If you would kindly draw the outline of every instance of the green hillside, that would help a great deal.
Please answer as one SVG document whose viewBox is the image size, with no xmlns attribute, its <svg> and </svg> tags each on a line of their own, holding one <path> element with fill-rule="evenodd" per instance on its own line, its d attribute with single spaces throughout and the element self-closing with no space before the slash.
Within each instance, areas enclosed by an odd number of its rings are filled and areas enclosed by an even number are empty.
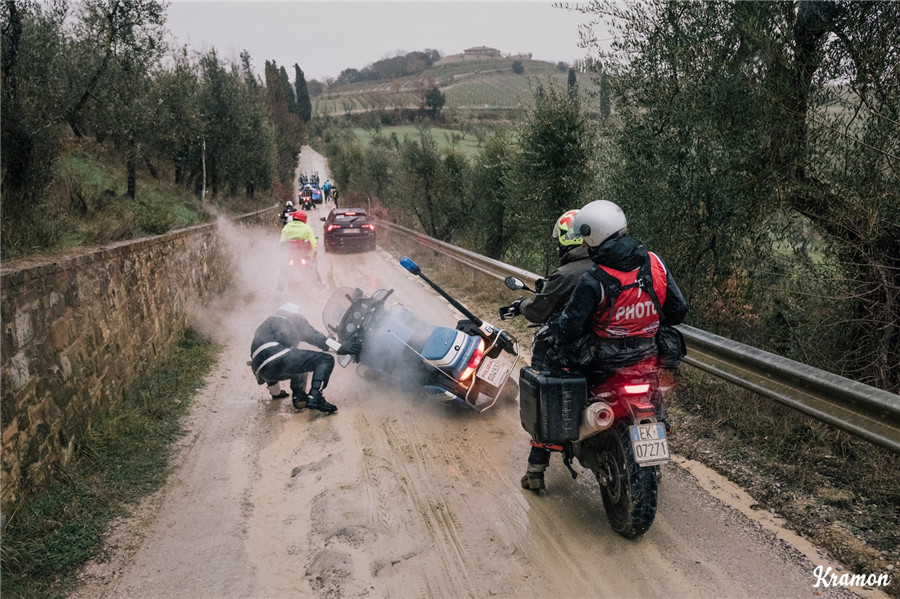
<svg viewBox="0 0 900 599">
<path fill-rule="evenodd" d="M 564 88 L 567 84 L 568 72 L 559 70 L 554 63 L 509 57 L 502 58 L 440 63 L 418 75 L 390 80 L 383 80 L 331 86 L 324 93 L 313 100 L 313 113 L 334 116 L 371 111 L 421 107 L 424 92 L 436 85 L 445 94 L 447 102 L 443 109 L 474 111 L 515 109 L 528 102 L 535 87 L 546 82 L 548 77 Z M 589 104 L 599 89 L 589 73 L 578 73 L 579 92 Z M 525 72 L 518 74 L 513 72 L 513 63 L 516 59 L 521 61 Z"/>
</svg>

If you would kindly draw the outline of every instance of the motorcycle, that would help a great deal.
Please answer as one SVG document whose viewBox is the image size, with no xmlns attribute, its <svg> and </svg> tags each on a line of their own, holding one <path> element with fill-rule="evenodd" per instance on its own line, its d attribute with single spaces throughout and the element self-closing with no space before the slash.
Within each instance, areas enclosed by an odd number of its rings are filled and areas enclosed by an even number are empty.
<svg viewBox="0 0 900 599">
<path fill-rule="evenodd" d="M 327 331 L 343 345 L 358 337 L 364 344 L 359 356 L 338 356 L 338 364 L 345 368 L 354 360 L 359 364 L 358 373 L 365 379 L 375 381 L 388 379 L 395 385 L 408 390 L 423 389 L 429 396 L 449 405 L 462 405 L 480 412 L 490 409 L 501 397 L 514 398 L 518 392 L 515 381 L 509 378 L 519 360 L 519 342 L 508 333 L 481 320 L 425 276 L 413 261 L 405 257 L 399 262 L 410 272 L 420 277 L 465 316 L 455 327 L 437 326 L 420 318 L 400 304 L 386 304 L 394 290 L 379 289 L 368 296 L 360 289 L 342 288 L 336 290 L 327 303 L 323 312 L 323 320 Z"/>
<path fill-rule="evenodd" d="M 279 243 L 279 255 L 281 263 L 278 288 L 279 291 L 303 292 L 308 289 L 308 285 L 313 282 L 321 286 L 322 282 L 319 274 L 317 265 L 316 252 L 308 241 L 293 239 Z"/>
<path fill-rule="evenodd" d="M 316 207 L 312 196 L 312 192 L 307 189 L 309 188 L 305 188 L 298 197 L 298 201 L 300 205 L 300 209 L 308 212 L 315 209 Z"/>
<path fill-rule="evenodd" d="M 565 465 L 575 479 L 577 474 L 571 465 L 573 459 L 593 473 L 599 484 L 605 512 L 614 531 L 627 538 L 635 538 L 646 532 L 654 521 L 657 509 L 660 466 L 670 461 L 663 394 L 667 387 L 661 386 L 657 358 L 653 357 L 638 364 L 620 369 L 601 382 L 591 382 L 589 377 L 570 371 L 555 373 L 541 372 L 528 367 L 522 368 L 520 375 L 520 418 L 523 428 L 548 449 L 562 452 Z M 509 289 L 532 291 L 517 277 L 509 277 L 504 281 Z M 501 321 L 515 316 L 515 310 L 508 306 L 500 309 Z"/>
</svg>

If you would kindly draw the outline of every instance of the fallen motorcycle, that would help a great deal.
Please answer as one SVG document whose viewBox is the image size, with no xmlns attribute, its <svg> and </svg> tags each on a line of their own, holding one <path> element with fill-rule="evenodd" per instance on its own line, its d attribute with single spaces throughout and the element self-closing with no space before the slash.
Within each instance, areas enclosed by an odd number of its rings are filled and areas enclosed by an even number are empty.
<svg viewBox="0 0 900 599">
<path fill-rule="evenodd" d="M 422 389 L 430 396 L 446 404 L 463 405 L 481 412 L 493 406 L 501 396 L 514 398 L 518 391 L 515 381 L 509 378 L 519 359 L 519 344 L 513 336 L 481 320 L 426 277 L 411 259 L 404 257 L 400 262 L 408 271 L 419 276 L 466 317 L 454 327 L 437 326 L 420 318 L 400 304 L 386 305 L 394 290 L 380 289 L 367 296 L 360 289 L 340 288 L 331 296 L 322 314 L 326 329 L 343 345 L 357 337 L 363 341 L 363 351 L 356 357 L 361 377 L 370 380 L 388 380 L 398 387 L 409 390 Z M 338 356 L 338 363 L 345 368 L 355 357 Z"/>
<path fill-rule="evenodd" d="M 605 512 L 614 531 L 627 538 L 635 538 L 646 532 L 654 521 L 657 509 L 660 466 L 670 460 L 665 413 L 657 359 L 653 357 L 635 365 L 617 370 L 613 375 L 596 384 L 580 374 L 567 371 L 557 373 L 543 372 L 525 366 L 520 372 L 520 418 L 523 428 L 539 443 L 549 449 L 562 452 L 565 464 L 574 478 L 578 475 L 571 465 L 573 459 L 592 472 L 599 484 Z M 508 289 L 532 291 L 519 279 L 510 276 L 505 281 Z M 515 316 L 515 310 L 500 308 L 501 321 Z"/>
</svg>

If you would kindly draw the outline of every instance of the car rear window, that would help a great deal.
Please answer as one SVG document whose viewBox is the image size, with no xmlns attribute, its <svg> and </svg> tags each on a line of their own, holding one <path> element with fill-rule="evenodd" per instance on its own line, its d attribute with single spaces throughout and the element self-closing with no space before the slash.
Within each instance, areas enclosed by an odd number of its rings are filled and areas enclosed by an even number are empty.
<svg viewBox="0 0 900 599">
<path fill-rule="evenodd" d="M 358 212 L 360 213 L 336 214 L 335 217 L 335 223 L 346 223 L 355 222 L 362 223 L 367 220 L 367 215 L 364 213 Z"/>
</svg>

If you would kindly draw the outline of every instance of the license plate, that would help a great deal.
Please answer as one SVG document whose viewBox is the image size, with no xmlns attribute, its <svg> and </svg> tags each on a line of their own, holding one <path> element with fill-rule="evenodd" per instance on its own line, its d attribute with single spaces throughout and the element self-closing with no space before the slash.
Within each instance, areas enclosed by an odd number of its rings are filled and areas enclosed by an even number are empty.
<svg viewBox="0 0 900 599">
<path fill-rule="evenodd" d="M 484 357 L 477 373 L 477 377 L 483 380 L 494 387 L 499 387 L 506 379 L 510 369 L 506 361 L 502 361 L 488 357 Z"/>
<path fill-rule="evenodd" d="M 357 234 L 361 232 L 361 230 L 359 229 L 348 228 L 343 231 L 346 234 Z"/>
<path fill-rule="evenodd" d="M 632 425 L 630 429 L 633 451 L 637 463 L 641 466 L 651 466 L 667 463 L 670 459 L 665 427 L 662 423 L 650 423 L 646 424 Z"/>
</svg>

